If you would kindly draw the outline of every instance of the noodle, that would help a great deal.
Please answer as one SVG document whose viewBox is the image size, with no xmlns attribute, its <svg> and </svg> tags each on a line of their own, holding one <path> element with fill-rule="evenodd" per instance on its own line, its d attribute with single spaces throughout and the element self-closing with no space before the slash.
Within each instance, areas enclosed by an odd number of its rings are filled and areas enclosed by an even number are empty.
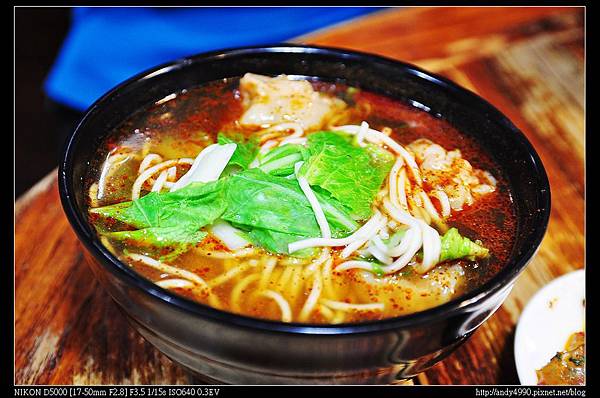
<svg viewBox="0 0 600 398">
<path fill-rule="evenodd" d="M 335 314 L 331 309 L 319 303 L 316 306 L 316 310 L 327 320 L 331 322 L 334 318 Z"/>
<path fill-rule="evenodd" d="M 146 170 L 153 163 L 158 163 L 162 162 L 163 158 L 160 155 L 156 154 L 149 154 L 144 157 L 144 158 L 140 164 L 138 170 L 138 174 L 139 174 Z"/>
<path fill-rule="evenodd" d="M 288 293 L 291 302 L 295 302 L 298 297 L 298 293 L 300 289 L 304 286 L 304 279 L 303 274 L 302 276 L 303 271 L 302 267 L 293 267 L 293 269 L 289 291 L 284 293 Z"/>
<path fill-rule="evenodd" d="M 185 158 L 176 159 L 164 161 L 145 170 L 138 176 L 133 185 L 132 190 L 132 200 L 138 199 L 140 196 L 141 189 L 144 183 L 153 175 L 163 169 L 173 166 L 181 164 L 193 164 L 193 159 Z"/>
<path fill-rule="evenodd" d="M 420 233 L 420 228 L 413 227 L 408 229 L 399 245 L 388 249 L 387 253 L 389 256 L 396 257 L 400 256 L 408 250 L 409 246 L 413 239 L 413 235 Z"/>
<path fill-rule="evenodd" d="M 403 162 L 402 158 L 398 157 L 391 170 L 389 176 L 388 180 L 389 188 L 389 194 L 391 202 L 401 208 L 401 206 L 398 200 L 398 173 L 404 162 Z"/>
<path fill-rule="evenodd" d="M 176 275 L 196 284 L 208 293 L 210 303 L 217 308 L 221 308 L 221 304 L 216 296 L 212 292 L 206 281 L 196 274 L 192 272 L 162 263 L 150 257 L 141 254 L 129 253 L 128 256 L 135 261 L 141 262 L 153 268 L 168 274 Z"/>
<path fill-rule="evenodd" d="M 167 180 L 169 180 L 171 182 L 175 180 L 176 179 L 177 171 L 177 167 L 175 166 L 171 167 L 167 170 Z"/>
<path fill-rule="evenodd" d="M 322 277 L 320 272 L 314 272 L 313 275 L 313 284 L 309 295 L 300 313 L 299 318 L 300 321 L 306 321 L 315 307 L 319 298 L 321 294 L 322 288 Z"/>
<path fill-rule="evenodd" d="M 98 195 L 98 183 L 96 182 L 90 186 L 88 193 L 88 195 L 90 199 L 90 204 L 92 208 L 97 207 L 99 206 Z"/>
<path fill-rule="evenodd" d="M 307 138 L 303 137 L 298 137 L 296 138 L 286 138 L 281 141 L 278 146 L 282 146 L 286 144 L 294 144 L 305 145 L 307 141 Z"/>
<path fill-rule="evenodd" d="M 298 137 L 304 135 L 304 129 L 299 123 L 291 122 L 289 123 L 282 123 L 265 129 L 257 134 L 261 134 L 261 138 L 268 133 L 276 132 L 280 133 L 275 136 L 280 136 L 282 132 L 289 130 L 293 130 L 295 132 L 288 136 L 291 137 Z"/>
<path fill-rule="evenodd" d="M 327 239 L 331 238 L 331 231 L 328 223 L 325 217 L 323 210 L 310 186 L 307 181 L 304 177 L 298 175 L 299 170 L 304 162 L 297 162 L 294 166 L 296 176 L 301 189 L 309 202 L 315 215 L 318 224 L 321 231 L 321 236 Z"/>
<path fill-rule="evenodd" d="M 259 285 L 259 289 L 263 290 L 266 286 L 267 282 L 269 281 L 274 269 L 277 264 L 277 260 L 274 258 L 269 258 L 261 275 Z"/>
<path fill-rule="evenodd" d="M 368 128 L 365 134 L 365 138 L 369 141 L 375 144 L 383 143 L 402 156 L 404 160 L 412 171 L 413 176 L 419 185 L 422 185 L 422 182 L 419 169 L 413 156 L 404 148 L 390 137 L 376 130 Z M 343 126 L 335 127 L 336 130 L 343 131 L 348 133 L 355 134 L 359 132 L 361 128 L 360 126 L 350 125 Z"/>
<path fill-rule="evenodd" d="M 209 286 L 214 287 L 224 283 L 228 281 L 238 274 L 244 271 L 248 268 L 252 266 L 252 265 L 248 263 L 243 264 L 231 269 L 208 282 Z"/>
<path fill-rule="evenodd" d="M 260 154 L 264 154 L 269 150 L 277 145 L 279 143 L 275 140 L 269 140 L 262 145 L 259 150 Z"/>
<path fill-rule="evenodd" d="M 372 262 L 356 260 L 350 260 L 352 261 L 347 261 L 342 263 L 337 266 L 336 265 L 335 271 L 338 272 L 344 271 L 352 269 L 362 269 L 373 272 L 373 264 Z"/>
<path fill-rule="evenodd" d="M 386 199 L 384 199 L 383 205 L 388 214 L 399 223 L 411 226 L 419 226 L 418 220 L 413 217 L 409 214 L 401 209 L 400 209 L 394 205 Z"/>
<path fill-rule="evenodd" d="M 168 175 L 166 171 L 163 171 L 159 176 L 152 187 L 151 192 L 160 192 L 162 189 L 166 180 Z"/>
<path fill-rule="evenodd" d="M 431 196 L 435 197 L 439 201 L 442 211 L 442 215 L 443 217 L 447 217 L 450 215 L 451 211 L 450 203 L 447 194 L 442 190 L 436 190 L 431 193 Z"/>
<path fill-rule="evenodd" d="M 369 128 L 369 124 L 367 122 L 363 121 L 360 126 L 360 128 L 357 134 L 357 144 L 362 147 L 366 146 L 365 142 L 364 144 L 364 139 L 367 132 Z"/>
<path fill-rule="evenodd" d="M 338 324 L 344 322 L 346 316 L 346 312 L 342 311 L 336 311 L 336 313 L 334 317 L 331 322 L 333 324 Z"/>
<path fill-rule="evenodd" d="M 260 278 L 260 275 L 256 274 L 250 274 L 239 281 L 233 288 L 231 292 L 230 304 L 233 311 L 237 312 L 241 312 L 240 299 L 242 294 L 248 286 Z"/>
<path fill-rule="evenodd" d="M 187 280 L 183 279 L 169 279 L 167 280 L 162 280 L 155 282 L 156 284 L 157 285 L 161 287 L 166 289 L 179 288 L 187 288 L 195 286 L 193 283 Z"/>
<path fill-rule="evenodd" d="M 134 260 L 141 262 L 151 267 L 168 274 L 176 275 L 191 281 L 203 287 L 210 288 L 206 281 L 196 274 L 192 272 L 168 265 L 160 262 L 150 257 L 140 254 L 130 253 L 128 256 Z"/>
<path fill-rule="evenodd" d="M 422 224 L 423 256 L 422 263 L 415 266 L 416 272 L 424 273 L 433 268 L 437 263 L 440 257 L 441 247 L 441 243 L 439 235 L 437 231 L 431 227 L 423 223 Z"/>
<path fill-rule="evenodd" d="M 281 322 L 292 322 L 292 314 L 290 306 L 286 299 L 280 294 L 274 291 L 270 290 L 263 291 L 261 295 L 272 299 L 276 302 L 280 309 L 281 313 Z"/>
<path fill-rule="evenodd" d="M 305 276 L 307 276 L 318 270 L 318 267 L 325 262 L 330 259 L 330 251 L 328 248 L 324 248 L 322 251 L 321 255 L 305 268 L 304 273 Z"/>
<path fill-rule="evenodd" d="M 387 223 L 387 218 L 380 214 L 380 218 L 376 224 L 375 224 L 362 235 L 355 238 L 354 242 L 350 243 L 341 253 L 340 257 L 345 258 L 349 256 L 353 252 L 364 245 L 364 244 L 378 233 L 380 229 L 384 227 Z"/>
<path fill-rule="evenodd" d="M 104 190 L 106 185 L 106 181 L 111 175 L 112 170 L 117 166 L 124 163 L 130 159 L 130 154 L 115 153 L 117 154 L 110 155 L 106 160 L 103 166 L 102 171 L 99 178 L 98 185 L 97 199 L 101 199 L 104 195 Z"/>
<path fill-rule="evenodd" d="M 351 235 L 345 238 L 341 239 L 313 238 L 302 240 L 289 244 L 289 251 L 290 253 L 307 248 L 325 246 L 343 246 L 348 245 L 360 239 L 368 240 L 372 234 L 374 229 L 381 223 L 382 216 L 380 212 L 377 210 L 370 220 Z"/>
<path fill-rule="evenodd" d="M 405 267 L 411 260 L 418 251 L 422 245 L 423 240 L 421 234 L 415 233 L 410 242 L 406 252 L 397 259 L 392 264 L 381 267 L 382 271 L 386 274 L 394 273 Z"/>
<path fill-rule="evenodd" d="M 231 252 L 219 251 L 210 251 L 203 249 L 197 248 L 193 248 L 194 252 L 202 256 L 210 257 L 216 259 L 228 259 L 248 257 L 253 255 L 257 253 L 257 250 L 251 247 L 249 248 L 244 248 L 236 250 Z"/>
<path fill-rule="evenodd" d="M 329 258 L 325 263 L 322 270 L 323 288 L 326 296 L 332 298 L 338 298 L 334 288 L 332 281 L 332 271 L 333 259 Z"/>
<path fill-rule="evenodd" d="M 385 253 L 387 252 L 380 249 L 376 246 L 369 246 L 367 250 L 378 260 L 387 265 L 391 264 L 394 260 Z"/>
<path fill-rule="evenodd" d="M 406 172 L 405 168 L 402 168 L 399 173 L 397 186 L 398 188 L 398 196 L 399 204 L 400 202 L 402 208 L 408 210 L 408 205 L 406 195 L 406 190 L 405 192 L 407 178 L 406 177 Z"/>
<path fill-rule="evenodd" d="M 286 289 L 287 284 L 291 277 L 294 269 L 292 266 L 287 266 L 285 270 L 283 272 L 277 284 L 278 288 L 282 291 L 285 291 Z"/>
<path fill-rule="evenodd" d="M 384 243 L 383 243 L 381 234 L 380 234 L 373 237 L 370 242 L 370 247 L 374 246 L 378 249 L 383 253 L 387 253 L 389 249 L 388 248 Z"/>
<path fill-rule="evenodd" d="M 441 221 L 441 218 L 437 211 L 433 205 L 429 197 L 425 192 L 426 191 L 421 191 L 420 193 L 425 209 L 432 219 L 437 221 Z"/>
<path fill-rule="evenodd" d="M 321 299 L 321 303 L 332 309 L 342 311 L 372 311 L 374 310 L 383 311 L 385 307 L 384 303 L 355 304 L 351 304 L 343 302 L 330 300 L 326 299 Z"/>
</svg>

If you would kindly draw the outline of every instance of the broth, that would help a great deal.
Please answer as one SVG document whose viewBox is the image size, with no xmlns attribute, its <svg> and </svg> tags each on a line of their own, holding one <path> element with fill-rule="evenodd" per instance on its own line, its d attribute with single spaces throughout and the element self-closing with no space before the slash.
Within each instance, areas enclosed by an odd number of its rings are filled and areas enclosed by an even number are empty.
<svg viewBox="0 0 600 398">
<path fill-rule="evenodd" d="M 442 262 L 424 274 L 415 271 L 415 260 L 397 272 L 385 276 L 359 269 L 336 272 L 336 267 L 343 263 L 343 246 L 319 249 L 310 259 L 271 253 L 253 245 L 239 250 L 231 250 L 210 233 L 191 248 L 179 253 L 168 247 L 153 247 L 131 240 L 102 238 L 103 242 L 112 252 L 146 278 L 191 299 L 228 311 L 265 319 L 286 320 L 275 292 L 288 302 L 290 313 L 287 320 L 314 323 L 358 322 L 404 315 L 440 305 L 485 282 L 500 270 L 510 254 L 516 230 L 516 220 L 509 187 L 498 165 L 473 139 L 457 130 L 445 121 L 412 106 L 378 94 L 358 90 L 339 83 L 312 81 L 312 87 L 318 92 L 345 102 L 346 107 L 338 124 L 359 124 L 365 120 L 372 129 L 391 131 L 390 137 L 403 146 L 422 138 L 433 141 L 448 151 L 458 148 L 474 168 L 489 171 L 495 178 L 495 190 L 480 197 L 473 203 L 445 218 L 446 227 L 456 227 L 461 235 L 480 243 L 489 250 L 489 256 L 478 260 L 461 259 Z M 261 129 L 244 127 L 239 121 L 245 111 L 244 99 L 239 91 L 239 78 L 216 81 L 176 93 L 133 115 L 112 132 L 100 148 L 89 170 L 86 187 L 90 192 L 90 209 L 129 201 L 142 159 L 149 154 L 159 155 L 163 159 L 193 159 L 207 146 L 217 141 L 219 131 L 251 138 Z M 167 258 L 161 263 L 196 274 L 211 285 L 210 293 L 188 282 L 165 282 L 173 279 L 173 274 L 128 257 L 129 251 L 154 258 Z M 90 221 L 100 232 L 133 230 L 128 223 L 90 213 Z M 189 171 L 191 161 L 173 165 L 174 179 L 179 179 Z M 303 309 L 318 290 L 320 299 L 308 314 Z M 141 188 L 140 196 L 145 196 L 151 188 L 146 184 Z M 110 156 L 113 166 L 106 168 L 106 161 Z M 425 189 L 429 189 L 427 177 L 423 182 Z"/>
</svg>

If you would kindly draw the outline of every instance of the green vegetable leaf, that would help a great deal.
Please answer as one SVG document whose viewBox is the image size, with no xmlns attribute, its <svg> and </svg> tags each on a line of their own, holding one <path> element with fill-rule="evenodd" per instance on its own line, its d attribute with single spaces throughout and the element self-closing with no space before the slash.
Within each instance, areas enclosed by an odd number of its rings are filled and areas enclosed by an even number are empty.
<svg viewBox="0 0 600 398">
<path fill-rule="evenodd" d="M 461 236 L 456 228 L 451 228 L 441 237 L 441 247 L 440 262 L 463 258 L 471 259 L 482 258 L 489 256 L 489 250 L 465 237 Z"/>
<path fill-rule="evenodd" d="M 161 261 L 172 261 L 182 254 L 189 250 L 206 237 L 207 233 L 190 226 L 188 227 L 174 227 L 148 228 L 132 231 L 104 232 L 103 235 L 114 241 L 120 242 L 123 246 L 125 252 L 132 250 L 138 253 L 141 249 L 143 253 L 156 257 Z"/>
<path fill-rule="evenodd" d="M 350 209 L 352 216 L 356 219 L 367 219 L 372 213 L 371 206 L 385 178 L 393 165 L 394 159 L 392 154 L 374 145 L 368 144 L 364 147 L 353 144 L 354 137 L 346 133 L 321 131 L 308 135 L 308 149 L 310 156 L 300 170 L 300 175 L 305 176 L 311 186 L 318 186 L 330 193 L 332 197 L 338 200 Z"/>
<path fill-rule="evenodd" d="M 236 149 L 228 163 L 228 167 L 232 165 L 238 166 L 243 170 L 247 169 L 249 164 L 253 161 L 258 153 L 259 148 L 257 139 L 253 137 L 254 138 L 246 139 L 242 134 L 226 135 L 219 132 L 217 139 L 218 144 L 224 145 L 225 144 L 234 143 L 237 145 Z"/>
<path fill-rule="evenodd" d="M 194 183 L 174 192 L 164 193 L 152 192 L 137 200 L 94 209 L 90 209 L 90 213 L 113 219 L 139 229 L 131 231 L 98 231 L 111 239 L 123 242 L 127 245 L 144 246 L 173 249 L 167 256 L 173 258 L 186 251 L 192 246 L 202 240 L 207 234 L 199 228 L 213 222 L 225 211 L 224 188 L 226 180 L 220 180 L 215 182 L 205 183 Z"/>
<path fill-rule="evenodd" d="M 397 246 L 401 241 L 404 237 L 409 228 L 408 227 L 404 227 L 399 229 L 391 235 L 388 239 L 384 239 L 382 240 L 384 244 L 390 248 Z"/>
<path fill-rule="evenodd" d="M 252 230 L 247 234 L 252 243 L 263 248 L 271 253 L 288 254 L 288 245 L 293 242 L 307 238 L 306 236 L 292 235 L 264 229 L 257 228 Z M 297 257 L 308 257 L 313 256 L 317 252 L 317 248 L 307 248 L 293 253 L 292 256 Z"/>
<path fill-rule="evenodd" d="M 276 232 L 307 237 L 315 237 L 320 236 L 320 230 L 313 211 L 308 201 L 299 186 L 297 180 L 265 174 L 261 169 L 250 169 L 230 177 L 226 196 L 227 208 L 222 217 L 234 225 L 243 225 L 253 228 L 265 229 Z M 317 196 L 332 230 L 332 235 L 339 237 L 346 236 L 358 228 L 358 224 L 354 222 L 342 205 L 334 199 L 321 195 Z"/>
<path fill-rule="evenodd" d="M 261 159 L 259 168 L 266 173 L 278 176 L 287 176 L 294 173 L 294 166 L 297 162 L 305 160 L 308 158 L 308 151 L 304 146 L 295 144 L 287 144 L 280 147 L 276 147 L 265 154 Z"/>
<path fill-rule="evenodd" d="M 137 208 L 132 201 L 128 201 L 98 208 L 90 208 L 89 211 L 92 215 L 98 215 L 106 219 L 113 219 L 125 224 L 138 228 L 142 228 L 151 225 L 147 218 L 149 216 Z M 97 229 L 98 225 L 96 225 Z"/>
<path fill-rule="evenodd" d="M 131 231 L 121 231 L 104 233 L 108 237 L 120 241 L 132 240 L 137 244 L 153 246 L 162 248 L 182 244 L 188 244 L 192 245 L 202 241 L 207 234 L 206 232 L 186 226 L 182 227 L 155 227 L 147 228 Z"/>
<path fill-rule="evenodd" d="M 372 269 L 374 274 L 379 277 L 383 277 L 385 274 L 385 273 L 382 267 L 381 263 L 377 262 L 374 261 L 372 264 Z"/>
<path fill-rule="evenodd" d="M 211 223 L 223 213 L 226 207 L 224 191 L 225 180 L 221 179 L 217 181 L 208 183 L 193 183 L 177 191 L 165 193 L 152 192 L 137 200 L 93 209 L 89 212 L 105 217 L 109 217 L 139 229 L 154 227 L 158 228 L 171 227 L 187 228 L 191 226 L 196 229 Z"/>
</svg>

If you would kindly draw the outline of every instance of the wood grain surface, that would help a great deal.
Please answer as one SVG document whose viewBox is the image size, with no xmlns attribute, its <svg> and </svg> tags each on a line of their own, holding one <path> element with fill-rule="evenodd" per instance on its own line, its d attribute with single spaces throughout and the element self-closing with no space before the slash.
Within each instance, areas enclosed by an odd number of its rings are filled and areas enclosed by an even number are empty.
<svg viewBox="0 0 600 398">
<path fill-rule="evenodd" d="M 423 384 L 518 384 L 513 355 L 515 324 L 527 300 L 542 286 L 554 278 L 584 266 L 584 8 L 561 8 L 443 7 L 387 10 L 299 38 L 295 41 L 366 51 L 409 62 L 446 76 L 485 98 L 507 115 L 527 136 L 540 155 L 549 176 L 552 194 L 552 212 L 548 231 L 536 256 L 517 282 L 506 302 L 467 342 L 448 358 L 417 377 L 413 382 Z M 132 329 L 115 305 L 97 283 L 82 260 L 82 249 L 62 212 L 54 172 L 15 202 L 15 384 L 184 384 L 200 382 L 156 350 Z"/>
</svg>

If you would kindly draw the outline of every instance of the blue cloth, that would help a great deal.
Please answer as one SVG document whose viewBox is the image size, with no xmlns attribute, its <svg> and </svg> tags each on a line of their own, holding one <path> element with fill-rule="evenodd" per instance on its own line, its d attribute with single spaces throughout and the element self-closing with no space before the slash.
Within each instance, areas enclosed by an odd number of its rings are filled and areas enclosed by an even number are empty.
<svg viewBox="0 0 600 398">
<path fill-rule="evenodd" d="M 287 7 L 159 8 L 125 7 L 121 8 L 74 8 L 72 14 L 72 25 L 59 54 L 45 82 L 44 88 L 48 96 L 58 102 L 79 110 L 84 110 L 103 94 L 122 81 L 150 67 L 188 55 L 221 48 L 282 42 L 303 34 L 381 9 L 376 7 Z"/>
</svg>

